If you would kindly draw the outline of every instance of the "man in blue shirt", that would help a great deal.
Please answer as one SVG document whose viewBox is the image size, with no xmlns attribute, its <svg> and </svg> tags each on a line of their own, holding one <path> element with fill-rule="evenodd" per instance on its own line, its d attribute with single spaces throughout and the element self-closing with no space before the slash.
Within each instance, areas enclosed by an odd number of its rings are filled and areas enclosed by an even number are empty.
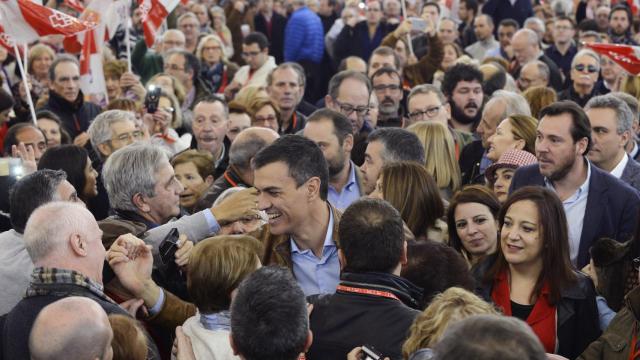
<svg viewBox="0 0 640 360">
<path fill-rule="evenodd" d="M 306 295 L 334 292 L 339 281 L 340 267 L 337 248 L 340 212 L 331 206 L 327 200 L 329 173 L 327 163 L 320 149 L 313 141 L 297 135 L 285 135 L 258 153 L 253 160 L 254 174 L 254 185 L 258 192 L 258 208 L 268 214 L 269 234 L 265 240 L 265 253 L 262 260 L 263 264 L 274 264 L 286 266 L 291 270 Z"/>
<path fill-rule="evenodd" d="M 328 200 L 333 206 L 342 211 L 364 194 L 361 184 L 361 175 L 357 166 L 350 160 L 354 141 L 351 123 L 345 116 L 338 112 L 328 109 L 322 109 L 315 112 L 308 119 L 302 135 L 316 143 L 321 149 L 328 164 L 329 174 Z"/>
</svg>

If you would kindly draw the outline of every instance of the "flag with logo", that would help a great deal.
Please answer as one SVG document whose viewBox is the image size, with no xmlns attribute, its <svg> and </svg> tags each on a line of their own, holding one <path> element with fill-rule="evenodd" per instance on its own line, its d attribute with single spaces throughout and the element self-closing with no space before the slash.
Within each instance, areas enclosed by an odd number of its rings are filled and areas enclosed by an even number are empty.
<svg viewBox="0 0 640 360">
<path fill-rule="evenodd" d="M 148 48 L 152 47 L 155 42 L 155 37 L 164 21 L 170 12 L 172 12 L 181 0 L 141 0 L 140 7 L 142 11 L 142 19 L 145 41 Z"/>
<path fill-rule="evenodd" d="M 52 35 L 61 35 L 68 36 L 88 30 L 93 24 L 83 22 L 76 18 L 59 11 L 38 4 L 29 0 L 0 0 L 0 17 L 6 33 L 17 43 L 24 44 L 38 40 L 41 36 Z"/>
<path fill-rule="evenodd" d="M 585 45 L 601 55 L 606 56 L 619 65 L 628 72 L 633 75 L 637 75 L 640 74 L 640 46 L 635 46 L 616 44 L 592 43 L 585 43 Z"/>
</svg>

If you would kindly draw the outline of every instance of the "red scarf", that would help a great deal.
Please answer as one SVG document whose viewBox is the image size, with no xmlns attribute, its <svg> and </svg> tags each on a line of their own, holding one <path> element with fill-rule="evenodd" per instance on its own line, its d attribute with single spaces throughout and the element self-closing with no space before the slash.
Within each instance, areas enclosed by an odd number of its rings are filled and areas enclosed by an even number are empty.
<svg viewBox="0 0 640 360">
<path fill-rule="evenodd" d="M 531 312 L 526 320 L 527 324 L 530 326 L 541 342 L 548 353 L 554 353 L 556 346 L 556 307 L 550 304 L 549 299 L 550 291 L 548 282 L 545 282 L 541 291 Z M 509 280 L 507 270 L 503 270 L 497 276 L 495 280 L 491 295 L 494 303 L 502 309 L 505 315 L 512 316 Z"/>
</svg>

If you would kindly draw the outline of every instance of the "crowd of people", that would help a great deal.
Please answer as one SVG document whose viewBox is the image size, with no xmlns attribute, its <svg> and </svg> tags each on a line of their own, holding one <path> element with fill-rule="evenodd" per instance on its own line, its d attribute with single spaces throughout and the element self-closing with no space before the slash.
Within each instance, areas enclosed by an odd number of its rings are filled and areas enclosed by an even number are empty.
<svg viewBox="0 0 640 360">
<path fill-rule="evenodd" d="M 104 44 L 102 55 L 108 102 L 101 103 L 81 91 L 79 55 L 65 52 L 62 37 L 50 35 L 29 46 L 26 79 L 21 78 L 14 53 L 0 49 L 0 359 L 250 359 L 617 359 L 640 359 L 640 77 L 629 73 L 614 60 L 591 49 L 593 43 L 636 45 L 640 42 L 640 12 L 632 3 L 603 0 L 455 0 L 451 1 L 347 0 L 186 0 L 171 11 L 152 48 L 145 43 L 143 8 L 132 6 L 130 23 Z M 74 16 L 87 1 L 64 1 L 46 4 Z"/>
</svg>

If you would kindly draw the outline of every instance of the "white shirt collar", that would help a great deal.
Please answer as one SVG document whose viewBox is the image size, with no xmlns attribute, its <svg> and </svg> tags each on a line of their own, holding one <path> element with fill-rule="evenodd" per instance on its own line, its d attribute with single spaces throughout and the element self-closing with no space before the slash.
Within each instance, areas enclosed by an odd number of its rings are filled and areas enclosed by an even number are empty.
<svg viewBox="0 0 640 360">
<path fill-rule="evenodd" d="M 612 175 L 619 179 L 620 179 L 625 168 L 629 160 L 627 154 L 625 154 L 618 164 L 616 166 L 610 173 Z"/>
</svg>

